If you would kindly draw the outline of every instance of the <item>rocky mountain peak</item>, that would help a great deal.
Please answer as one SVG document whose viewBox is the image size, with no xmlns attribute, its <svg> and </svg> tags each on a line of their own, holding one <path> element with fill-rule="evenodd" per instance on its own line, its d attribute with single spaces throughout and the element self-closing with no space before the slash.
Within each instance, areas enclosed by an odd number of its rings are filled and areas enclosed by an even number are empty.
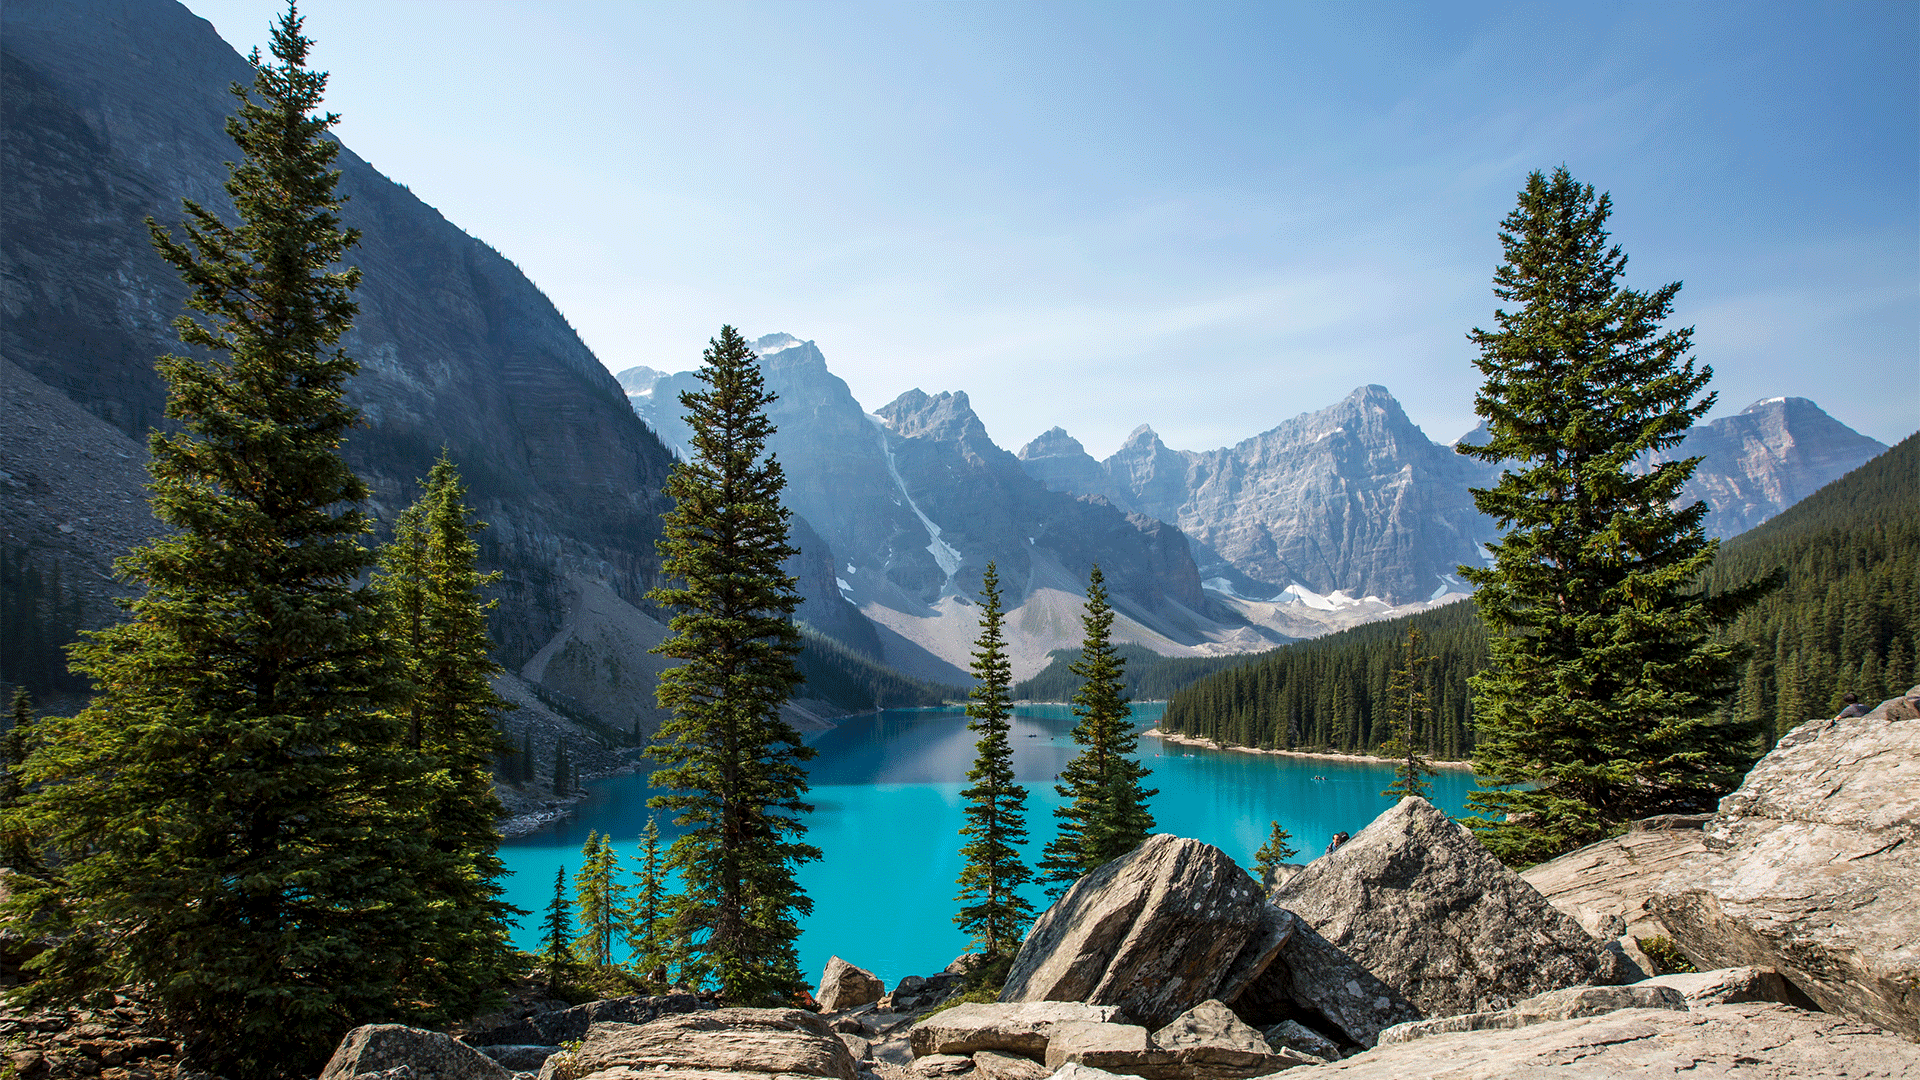
<svg viewBox="0 0 1920 1080">
<path fill-rule="evenodd" d="M 893 401 L 875 412 L 895 433 L 905 438 L 930 438 L 943 441 L 986 439 L 984 426 L 973 411 L 966 393 L 962 391 L 944 391 L 934 396 L 916 388 L 905 392 Z"/>
<path fill-rule="evenodd" d="M 1023 462 L 1049 458 L 1082 456 L 1092 460 L 1086 453 L 1083 445 L 1071 436 L 1062 427 L 1055 426 L 1032 440 L 1021 449 L 1017 455 Z"/>
<path fill-rule="evenodd" d="M 761 361 L 763 372 L 767 378 L 791 380 L 830 377 L 824 356 L 813 341 L 804 341 L 786 333 L 775 333 L 753 340 L 751 347 Z"/>
<path fill-rule="evenodd" d="M 630 397 L 635 395 L 646 396 L 652 394 L 656 384 L 668 374 L 646 366 L 635 366 L 619 372 L 616 376 L 617 380 Z"/>
</svg>

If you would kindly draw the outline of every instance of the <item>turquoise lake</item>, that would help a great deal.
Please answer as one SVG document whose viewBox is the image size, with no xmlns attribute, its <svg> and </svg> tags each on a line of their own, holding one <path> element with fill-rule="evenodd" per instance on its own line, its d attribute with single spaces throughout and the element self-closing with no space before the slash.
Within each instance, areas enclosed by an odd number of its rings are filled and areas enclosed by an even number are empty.
<svg viewBox="0 0 1920 1080">
<path fill-rule="evenodd" d="M 963 715 L 953 710 L 897 710 L 844 719 L 837 728 L 808 739 L 820 754 L 810 765 L 812 812 L 807 837 L 825 856 L 800 868 L 798 877 L 815 904 L 799 943 L 802 971 L 815 982 L 831 953 L 873 971 L 890 986 L 906 975 L 939 972 L 969 944 L 953 925 L 964 775 L 974 759 L 974 740 Z M 1304 861 L 1321 853 L 1335 831 L 1357 832 L 1393 802 L 1379 793 L 1393 780 L 1389 765 L 1188 748 L 1145 737 L 1139 755 L 1151 768 L 1156 830 L 1206 840 L 1248 866 L 1275 819 L 1291 833 Z M 611 834 L 629 869 L 647 818 L 647 777 L 635 774 L 592 783 L 574 818 L 502 845 L 509 901 L 528 911 L 515 934 L 519 948 L 537 951 L 539 917 L 551 898 L 555 869 L 564 866 L 570 881 L 589 831 Z M 1017 775 L 1028 788 L 1029 866 L 1053 834 L 1054 777 L 1077 750 L 1069 736 L 1074 718 L 1066 705 L 1018 706 L 1012 734 Z M 1465 770 L 1448 769 L 1433 777 L 1433 802 L 1449 813 L 1460 814 L 1473 780 Z M 1163 704 L 1136 704 L 1135 720 L 1143 730 L 1159 720 Z M 1038 912 L 1046 907 L 1043 890 L 1033 886 L 1027 896 Z M 663 839 L 676 834 L 664 815 L 660 821 Z"/>
</svg>

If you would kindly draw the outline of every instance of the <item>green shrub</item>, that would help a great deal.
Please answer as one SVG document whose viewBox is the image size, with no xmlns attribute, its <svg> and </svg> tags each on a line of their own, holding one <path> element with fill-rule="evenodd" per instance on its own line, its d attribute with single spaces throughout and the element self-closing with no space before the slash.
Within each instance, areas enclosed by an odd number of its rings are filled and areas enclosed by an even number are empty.
<svg viewBox="0 0 1920 1080">
<path fill-rule="evenodd" d="M 1671 939 L 1665 936 L 1655 936 L 1636 940 L 1641 950 L 1660 969 L 1649 974 L 1660 975 L 1697 972 L 1697 968 L 1681 951 Z"/>
</svg>

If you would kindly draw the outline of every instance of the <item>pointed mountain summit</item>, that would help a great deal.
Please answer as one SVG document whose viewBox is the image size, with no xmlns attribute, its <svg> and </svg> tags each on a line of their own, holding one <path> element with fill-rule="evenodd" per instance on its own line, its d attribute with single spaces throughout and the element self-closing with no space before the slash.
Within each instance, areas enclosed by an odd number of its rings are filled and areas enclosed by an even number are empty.
<svg viewBox="0 0 1920 1080">
<path fill-rule="evenodd" d="M 1057 426 L 1030 441 L 1018 454 L 1023 469 L 1049 490 L 1079 494 L 1100 495 L 1123 510 L 1135 511 L 1131 500 L 1111 478 L 1103 466 L 1086 452 L 1082 444 Z"/>
<path fill-rule="evenodd" d="M 1169 652 L 1264 647 L 1280 640 L 1208 604 L 1184 533 L 1163 522 L 1128 512 L 1105 499 L 1052 491 L 1027 475 L 1016 456 L 994 443 L 964 392 L 911 390 L 871 413 L 865 412 L 814 344 L 784 333 L 755 340 L 768 388 L 779 396 L 768 413 L 778 430 L 767 442 L 787 475 L 786 504 L 810 532 L 795 531 L 805 555 L 795 569 L 808 602 L 799 615 L 810 622 L 841 603 L 853 605 L 875 627 L 881 658 L 901 670 L 950 683 L 963 683 L 978 612 L 972 603 L 986 562 L 995 562 L 1008 594 L 1009 645 L 1019 678 L 1040 668 L 1049 649 L 1078 645 L 1078 597 L 1093 563 L 1101 566 L 1123 619 L 1115 634 Z M 692 385 L 690 372 L 663 376 L 647 371 L 627 380 L 634 409 L 673 447 L 688 437 L 676 406 L 678 390 Z"/>
<path fill-rule="evenodd" d="M 1860 434 L 1833 418 L 1812 401 L 1801 397 L 1774 397 L 1754 403 L 1740 413 L 1691 428 L 1685 440 L 1669 454 L 1673 459 L 1697 455 L 1703 459 L 1682 494 L 1686 503 L 1702 499 L 1712 508 L 1704 522 L 1709 536 L 1728 538 L 1758 525 L 1822 487 L 1888 449 L 1884 444 Z"/>
<path fill-rule="evenodd" d="M 1727 539 L 1763 523 L 1819 489 L 1889 449 L 1884 444 L 1855 431 L 1826 413 L 1813 401 L 1800 397 L 1774 397 L 1755 402 L 1739 413 L 1692 427 L 1678 446 L 1655 457 L 1659 462 L 1697 456 L 1702 459 L 1675 505 L 1684 506 L 1704 500 L 1711 508 L 1703 523 L 1709 537 Z M 1500 467 L 1474 462 L 1474 486 L 1486 486 Z M 1483 423 L 1457 441 L 1483 445 L 1488 435 Z"/>
<path fill-rule="evenodd" d="M 1302 415 L 1232 447 L 1202 453 L 1170 450 L 1148 426 L 1139 427 L 1102 467 L 1125 498 L 1140 511 L 1179 526 L 1192 539 L 1202 576 L 1237 590 L 1258 589 L 1271 596 L 1297 585 L 1317 595 L 1342 591 L 1402 603 L 1426 600 L 1458 588 L 1451 576 L 1458 563 L 1477 560 L 1478 542 L 1491 534 L 1465 494 L 1469 474 L 1456 454 L 1428 439 L 1382 386 L 1361 386 L 1333 407 Z"/>
</svg>

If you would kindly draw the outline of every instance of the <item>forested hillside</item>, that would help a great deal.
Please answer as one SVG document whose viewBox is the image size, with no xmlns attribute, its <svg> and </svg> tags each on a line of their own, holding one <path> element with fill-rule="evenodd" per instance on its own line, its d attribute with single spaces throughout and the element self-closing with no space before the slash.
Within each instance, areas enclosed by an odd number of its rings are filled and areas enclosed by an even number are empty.
<svg viewBox="0 0 1920 1080">
<path fill-rule="evenodd" d="M 1378 749 L 1390 737 L 1384 703 L 1397 652 L 1411 626 L 1423 631 L 1423 649 L 1437 658 L 1428 666 L 1426 687 L 1438 726 L 1429 737 L 1434 757 L 1456 760 L 1470 755 L 1472 746 L 1466 679 L 1486 663 L 1485 631 L 1475 607 L 1467 601 L 1402 618 L 1368 624 L 1310 641 L 1283 646 L 1253 661 L 1202 679 L 1172 694 L 1162 725 L 1165 729 L 1236 745 L 1365 753 Z"/>
<path fill-rule="evenodd" d="M 1167 700 L 1178 689 L 1223 669 L 1248 663 L 1250 657 L 1246 654 L 1200 657 L 1167 657 L 1140 645 L 1122 644 L 1115 649 L 1125 662 L 1123 681 L 1127 694 L 1135 701 Z M 1012 690 L 1017 700 L 1068 702 L 1081 685 L 1069 667 L 1081 659 L 1081 651 L 1076 648 L 1051 650 L 1048 665 L 1030 679 L 1017 683 Z"/>
<path fill-rule="evenodd" d="M 1727 706 L 1737 720 L 1761 720 L 1777 735 L 1814 716 L 1835 714 L 1848 691 L 1870 705 L 1911 687 L 1920 673 L 1920 437 L 1916 434 L 1759 527 L 1728 541 L 1702 584 L 1717 593 L 1782 569 L 1783 584 L 1729 627 L 1726 633 L 1752 650 L 1738 694 Z M 1393 665 L 1395 649 L 1410 626 L 1419 626 L 1435 659 L 1426 685 L 1438 723 L 1431 738 L 1435 757 L 1470 757 L 1473 740 L 1467 679 L 1486 663 L 1485 628 L 1469 602 L 1278 648 L 1173 692 L 1163 725 L 1171 730 L 1240 745 L 1368 753 L 1387 740 L 1385 718 L 1376 712 Z"/>
<path fill-rule="evenodd" d="M 803 625 L 804 648 L 796 663 L 806 682 L 796 691 L 796 697 L 823 701 L 855 713 L 879 709 L 930 706 L 965 697 L 965 691 L 905 676 L 853 651 L 829 637 Z"/>
<path fill-rule="evenodd" d="M 1814 715 L 1834 715 L 1849 690 L 1869 705 L 1907 690 L 1920 675 L 1916 651 L 1920 628 L 1920 435 L 1915 435 L 1774 519 L 1728 542 L 1706 580 L 1707 589 L 1718 591 L 1783 567 L 1784 585 L 1738 619 L 1731 633 L 1754 650 L 1734 706 L 1743 719 L 1765 719 L 1778 735 Z"/>
</svg>

